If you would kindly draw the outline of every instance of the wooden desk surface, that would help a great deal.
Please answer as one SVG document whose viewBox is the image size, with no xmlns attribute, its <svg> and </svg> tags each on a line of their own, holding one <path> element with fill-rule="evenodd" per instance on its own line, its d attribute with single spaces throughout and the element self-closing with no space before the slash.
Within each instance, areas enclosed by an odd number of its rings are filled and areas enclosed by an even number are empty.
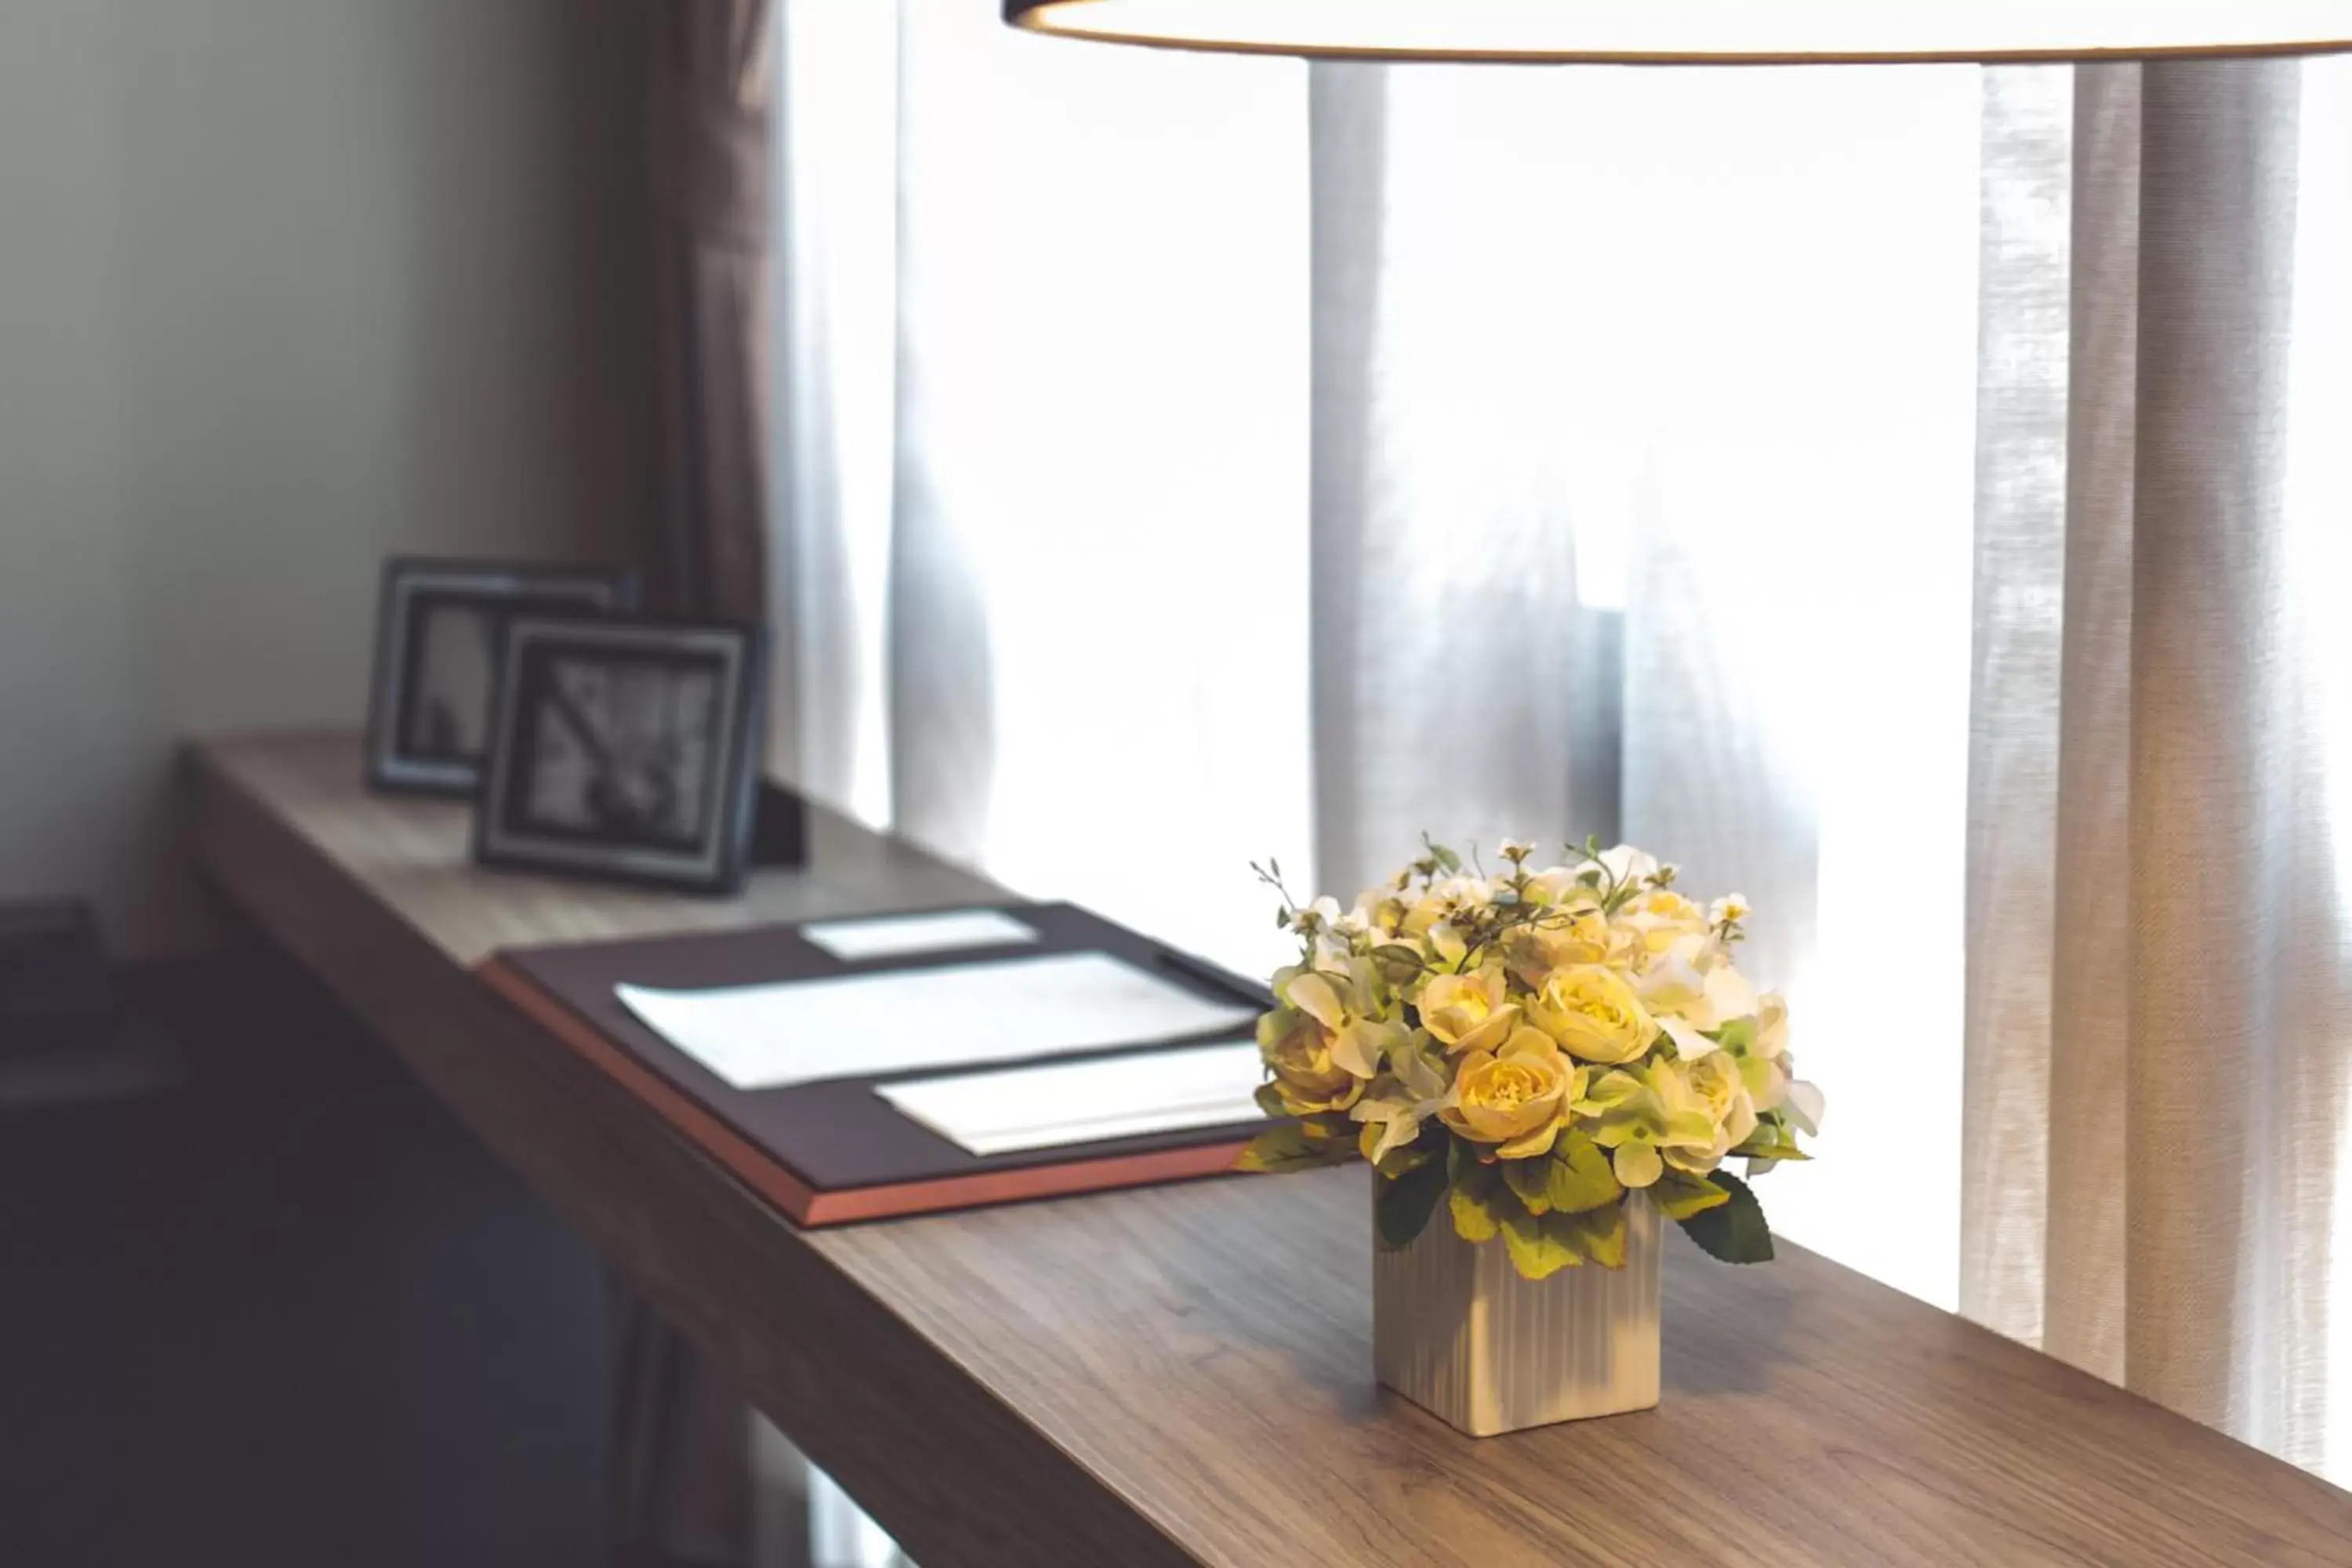
<svg viewBox="0 0 2352 1568">
<path fill-rule="evenodd" d="M 1473 1442 L 1375 1387 L 1370 1371 L 1368 1174 L 1359 1168 L 1286 1179 L 1233 1179 L 803 1235 L 478 984 L 468 968 L 497 946 L 949 903 L 989 895 L 988 885 L 835 817 L 819 816 L 808 870 L 762 873 L 740 901 L 704 902 L 471 869 L 462 806 L 367 795 L 354 737 L 289 733 L 208 741 L 194 748 L 194 845 L 209 879 L 366 1016 L 427 1082 L 929 1568 L 1183 1563 L 1328 1565 L 2058 1563 L 2337 1565 L 2352 1563 L 2352 1494 L 1793 1247 L 1768 1268 L 1728 1269 L 1673 1237 L 1667 1264 L 1664 1402 L 1658 1411 Z"/>
</svg>

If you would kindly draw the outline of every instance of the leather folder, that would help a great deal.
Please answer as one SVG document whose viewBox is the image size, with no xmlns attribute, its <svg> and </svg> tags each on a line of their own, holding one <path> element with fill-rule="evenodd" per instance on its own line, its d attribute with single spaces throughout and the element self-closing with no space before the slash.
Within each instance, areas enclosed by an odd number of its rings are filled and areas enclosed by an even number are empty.
<svg viewBox="0 0 2352 1568">
<path fill-rule="evenodd" d="M 681 1133 L 801 1226 L 816 1226 L 1166 1182 L 1224 1173 L 1262 1121 L 980 1157 L 908 1117 L 872 1090 L 878 1082 L 938 1076 L 951 1067 L 746 1091 L 728 1083 L 637 1019 L 614 994 L 621 983 L 683 991 L 1087 951 L 1112 953 L 1206 996 L 1265 1008 L 1272 1002 L 1266 990 L 1071 904 L 1000 905 L 1039 934 L 1037 942 L 845 962 L 808 941 L 792 925 L 501 951 L 480 964 L 481 978 L 562 1042 L 662 1114 Z M 1231 1037 L 1227 1031 L 1139 1047 L 1169 1048 Z M 1064 1054 L 1044 1060 L 1129 1053 L 1120 1051 Z"/>
</svg>

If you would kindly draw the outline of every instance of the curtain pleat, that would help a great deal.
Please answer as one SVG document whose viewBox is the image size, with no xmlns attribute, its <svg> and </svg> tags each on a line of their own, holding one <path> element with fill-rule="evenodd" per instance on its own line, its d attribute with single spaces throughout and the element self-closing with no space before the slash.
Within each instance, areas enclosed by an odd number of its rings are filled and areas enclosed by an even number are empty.
<svg viewBox="0 0 2352 1568">
<path fill-rule="evenodd" d="M 2298 1052 L 2280 1028 L 2292 1004 L 2294 930 L 2285 899 L 2305 845 L 2275 794 L 2300 739 L 2283 704 L 2286 613 L 2281 572 L 2287 342 L 2291 306 L 2298 65 L 2268 62 L 2148 66 L 2143 70 L 2138 396 L 2134 512 L 2128 984 L 2131 1066 L 2126 1079 L 2126 1383 L 2179 1410 L 2277 1448 L 2285 1442 L 2264 1395 L 2284 1369 L 2269 1301 L 2294 1217 L 2274 1207 L 2297 1108 L 2244 1092 Z"/>
<path fill-rule="evenodd" d="M 2049 1132 L 2048 1179 L 2042 1195 L 2053 1278 L 2044 1275 L 2043 1348 L 2111 1381 L 2123 1377 L 2125 1244 L 2121 1179 L 2126 1136 L 2126 1098 L 2119 1089 L 2129 1068 L 2127 947 L 2131 616 L 2137 360 L 2141 80 L 2137 66 L 2109 66 L 2076 71 L 2072 184 L 2068 438 L 2063 515 L 2063 649 L 2058 697 L 2058 784 L 2051 930 L 2021 918 L 2001 922 L 2008 936 L 2052 952 L 2048 1092 L 2066 1124 Z M 1971 960 L 1979 970 L 2010 963 L 2011 948 L 1989 944 Z M 2043 1247 L 2029 1215 L 2019 1241 L 2038 1251 Z M 2043 702 L 2046 694 L 1987 695 L 1990 701 Z M 1990 1114 L 1973 1100 L 1967 1108 L 1973 1127 Z"/>
<path fill-rule="evenodd" d="M 2301 1464 L 2327 1467 L 2330 1310 L 2338 1289 L 2347 1062 L 2352 1047 L 2343 963 L 2348 937 L 2324 785 L 2344 718 L 2326 704 L 2312 629 L 2334 592 L 2292 567 L 2299 538 L 2342 530 L 2343 490 L 2296 479 L 2294 335 L 2299 293 L 2345 287 L 2298 247 L 2303 66 L 2291 62 L 2168 62 L 2074 73 L 2067 319 L 2053 335 L 2044 299 L 2002 296 L 1989 248 L 1981 440 L 1969 970 L 1966 1307 L 1993 1325 Z M 2050 438 L 2046 388 L 2023 431 L 2001 416 L 2018 409 L 2014 348 L 2031 341 L 2042 363 L 2066 365 L 2063 509 L 2039 479 L 2021 507 L 2014 486 Z M 2062 166 L 2043 114 L 1996 91 L 1988 98 L 1988 149 L 2005 141 L 2038 169 Z"/>
<path fill-rule="evenodd" d="M 1538 79 L 1496 81 L 1482 98 L 1476 73 L 1399 71 L 1366 64 L 1316 64 L 1310 70 L 1312 418 L 1311 600 L 1316 885 L 1347 898 L 1410 860 L 1424 833 L 1467 848 L 1515 837 L 1552 843 L 1616 831 L 1619 761 L 1613 718 L 1619 615 L 1580 592 L 1576 525 L 1581 495 L 1622 465 L 1578 460 L 1609 440 L 1580 414 L 1598 384 L 1558 369 L 1580 349 L 1586 323 L 1578 292 L 1546 268 L 1586 274 L 1607 266 L 1577 250 L 1567 204 L 1511 201 L 1523 169 L 1495 152 L 1523 133 L 1527 159 L 1560 157 L 1563 180 L 1583 176 L 1573 150 L 1580 119 Z"/>
<path fill-rule="evenodd" d="M 649 120 L 650 166 L 656 215 L 651 262 L 655 306 L 656 537 L 654 586 L 657 600 L 677 612 L 763 623 L 768 617 L 766 447 L 767 234 L 771 152 L 768 110 L 773 65 L 769 0 L 667 0 L 654 13 Z"/>
<path fill-rule="evenodd" d="M 1385 204 L 1387 69 L 1375 65 L 1318 63 L 1309 68 L 1312 313 L 1310 506 L 1313 751 L 1316 885 L 1352 889 L 1370 884 L 1425 825 L 1371 820 L 1374 790 L 1365 764 L 1381 735 L 1379 716 L 1365 710 L 1362 651 L 1380 636 L 1381 619 L 1364 596 L 1368 556 L 1380 552 L 1364 522 L 1374 511 L 1378 433 L 1373 390 L 1379 371 L 1375 345 Z"/>
<path fill-rule="evenodd" d="M 774 66 L 769 0 L 664 0 L 652 10 L 647 134 L 653 213 L 650 271 L 655 310 L 652 600 L 670 613 L 765 625 L 771 620 L 768 565 L 768 232 L 772 151 L 768 113 Z M 614 1457 L 615 1525 L 623 1562 L 655 1568 L 743 1563 L 751 1538 L 750 1413 L 739 1392 L 643 1300 L 618 1291 Z"/>
<path fill-rule="evenodd" d="M 1962 1310 L 2018 1338 L 2040 1338 L 2044 1280 L 2039 1223 L 2047 1201 L 2050 1014 L 2061 678 L 2068 381 L 2068 176 L 2074 122 L 2074 73 L 2061 67 L 1988 70 L 1983 81 L 1976 536 L 1967 911 L 1969 951 L 1999 953 L 1999 962 L 1969 964 L 1965 1000 L 1966 1083 L 1979 1111 L 1965 1127 L 1960 1219 Z"/>
</svg>

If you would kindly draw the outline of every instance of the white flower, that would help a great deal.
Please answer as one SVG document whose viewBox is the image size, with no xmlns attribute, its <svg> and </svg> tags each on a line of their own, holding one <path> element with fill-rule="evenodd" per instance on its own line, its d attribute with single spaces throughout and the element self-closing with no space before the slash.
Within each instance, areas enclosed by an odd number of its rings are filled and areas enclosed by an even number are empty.
<svg viewBox="0 0 2352 1568">
<path fill-rule="evenodd" d="M 1745 921 L 1753 910 L 1743 894 L 1732 893 L 1713 900 L 1708 911 L 1708 923 L 1716 927 Z"/>
<path fill-rule="evenodd" d="M 1445 878 L 1436 882 L 1431 889 L 1431 896 L 1451 910 L 1478 910 L 1489 905 L 1494 901 L 1495 887 L 1485 879 L 1466 873 Z"/>
<path fill-rule="evenodd" d="M 1678 1058 L 1686 1061 L 1720 1050 L 1718 1043 L 1701 1033 L 1699 1029 L 1683 1018 L 1668 1016 L 1659 1016 L 1654 1020 L 1674 1042 Z"/>
<path fill-rule="evenodd" d="M 1351 1118 L 1368 1128 L 1359 1145 L 1364 1158 L 1376 1163 L 1392 1151 L 1411 1145 L 1418 1137 L 1423 1119 L 1434 1114 L 1450 1089 L 1445 1071 L 1408 1043 L 1400 1043 L 1390 1056 L 1394 1076 L 1385 1079 L 1350 1110 Z"/>
<path fill-rule="evenodd" d="M 1310 933 L 1330 930 L 1341 919 L 1341 911 L 1336 899 L 1327 895 L 1316 899 L 1294 915 L 1294 924 L 1302 931 Z"/>
<path fill-rule="evenodd" d="M 1707 971 L 1706 980 L 1706 1000 L 1719 1025 L 1732 1019 L 1752 1016 L 1759 1011 L 1759 998 L 1753 984 L 1728 961 L 1717 963 Z"/>
<path fill-rule="evenodd" d="M 1671 943 L 1641 972 L 1636 987 L 1645 1005 L 1654 1014 L 1675 1014 L 1692 1018 L 1700 1027 L 1715 1027 L 1715 1019 L 1705 1015 L 1706 974 L 1703 966 L 1709 943 L 1703 935 L 1687 934 Z"/>
<path fill-rule="evenodd" d="M 1758 1015 L 1760 1004 L 1752 984 L 1721 953 L 1721 947 L 1706 935 L 1690 934 L 1675 941 L 1640 977 L 1636 987 L 1645 1006 L 1656 1016 L 1676 1016 L 1699 1030 L 1712 1030 L 1733 1019 Z"/>
<path fill-rule="evenodd" d="M 1794 1124 L 1808 1134 L 1818 1135 L 1820 1123 L 1825 1109 L 1825 1098 L 1816 1085 L 1801 1080 L 1793 1080 L 1789 1084 L 1783 1111 Z"/>
<path fill-rule="evenodd" d="M 1603 852 L 1598 858 L 1615 884 L 1622 885 L 1631 882 L 1645 882 L 1657 874 L 1660 868 L 1659 862 L 1651 855 L 1627 845 L 1621 844 Z"/>
</svg>

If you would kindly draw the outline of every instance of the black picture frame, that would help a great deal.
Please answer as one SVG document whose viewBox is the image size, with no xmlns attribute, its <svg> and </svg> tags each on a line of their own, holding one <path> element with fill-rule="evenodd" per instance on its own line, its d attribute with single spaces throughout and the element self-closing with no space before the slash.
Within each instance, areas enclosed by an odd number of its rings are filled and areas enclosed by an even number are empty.
<svg viewBox="0 0 2352 1568">
<path fill-rule="evenodd" d="M 749 859 L 764 729 L 768 642 L 761 628 L 733 623 L 617 617 L 514 616 L 505 623 L 488 761 L 476 812 L 475 859 L 483 866 L 596 878 L 709 894 L 738 890 Z"/>
<path fill-rule="evenodd" d="M 382 791 L 470 796 L 478 791 L 488 742 L 504 622 L 518 614 L 592 616 L 632 612 L 637 605 L 637 578 L 625 569 L 490 560 L 410 556 L 387 559 L 381 576 L 366 741 L 366 781 Z"/>
</svg>

